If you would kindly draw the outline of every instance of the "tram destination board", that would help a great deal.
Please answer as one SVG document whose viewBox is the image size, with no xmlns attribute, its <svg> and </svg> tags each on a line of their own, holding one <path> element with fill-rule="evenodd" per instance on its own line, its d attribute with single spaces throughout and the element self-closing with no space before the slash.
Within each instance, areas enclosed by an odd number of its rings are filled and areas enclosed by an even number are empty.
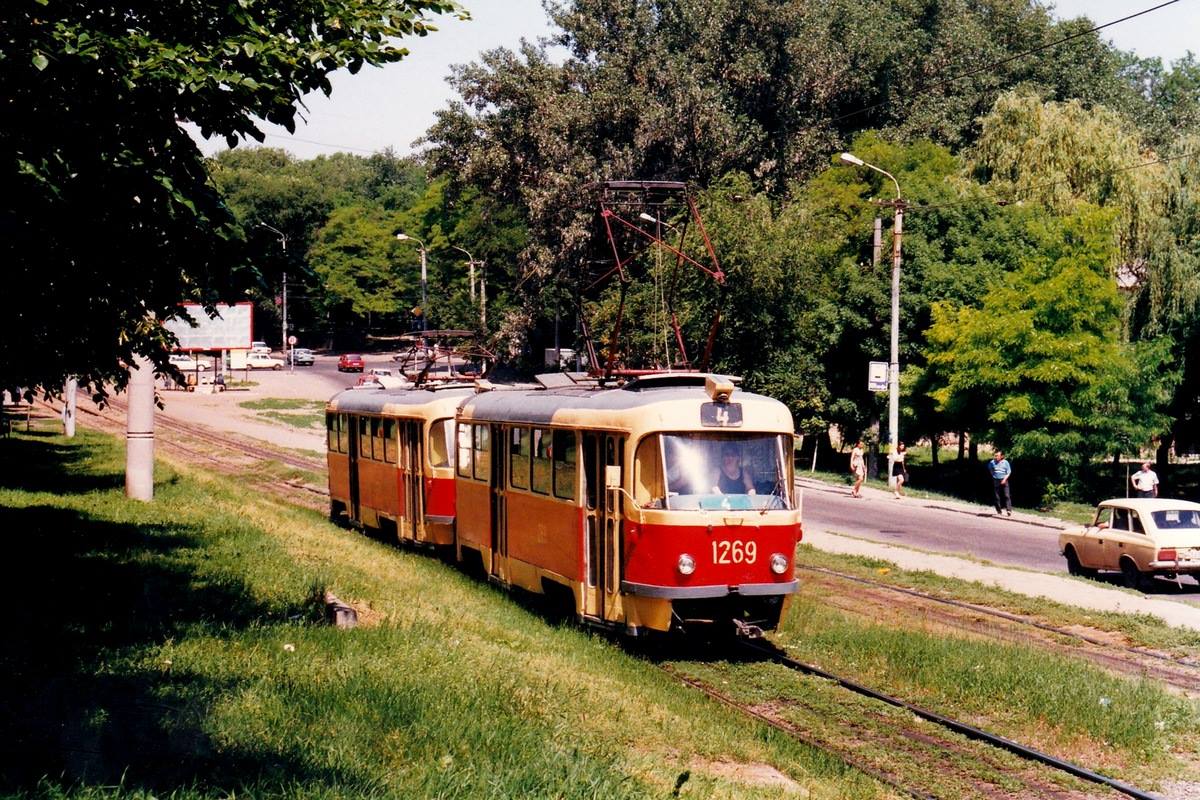
<svg viewBox="0 0 1200 800">
<path fill-rule="evenodd" d="M 743 419 L 741 403 L 724 403 L 710 402 L 701 405 L 700 414 L 701 425 L 708 427 L 737 427 L 741 426 Z"/>
</svg>

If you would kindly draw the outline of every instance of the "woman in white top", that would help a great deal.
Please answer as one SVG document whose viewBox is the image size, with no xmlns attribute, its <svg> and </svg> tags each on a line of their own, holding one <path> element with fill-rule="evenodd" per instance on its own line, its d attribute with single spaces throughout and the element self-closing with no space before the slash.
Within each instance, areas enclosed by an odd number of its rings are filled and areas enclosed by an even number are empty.
<svg viewBox="0 0 1200 800">
<path fill-rule="evenodd" d="M 860 439 L 855 445 L 851 452 L 850 461 L 850 471 L 854 479 L 854 483 L 851 494 L 852 497 L 861 497 L 861 488 L 866 476 L 866 467 L 864 457 L 863 443 Z"/>
</svg>

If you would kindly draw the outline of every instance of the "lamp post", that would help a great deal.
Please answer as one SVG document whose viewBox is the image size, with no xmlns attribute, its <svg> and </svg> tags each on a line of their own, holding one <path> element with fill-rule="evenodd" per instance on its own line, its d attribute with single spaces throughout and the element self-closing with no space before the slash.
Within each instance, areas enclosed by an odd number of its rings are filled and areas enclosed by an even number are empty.
<svg viewBox="0 0 1200 800">
<path fill-rule="evenodd" d="M 891 315 L 889 381 L 889 399 L 888 418 L 890 451 L 889 464 L 894 462 L 898 441 L 899 391 L 899 371 L 898 354 L 899 332 L 899 303 L 903 217 L 905 203 L 902 198 L 899 183 L 892 174 L 847 152 L 842 152 L 839 159 L 848 164 L 868 168 L 882 174 L 891 179 L 896 189 L 896 200 L 880 203 L 894 208 L 892 285 L 891 292 Z"/>
<path fill-rule="evenodd" d="M 403 233 L 398 233 L 395 238 L 400 241 L 412 241 L 417 243 L 420 255 L 421 277 L 421 304 L 422 331 L 428 331 L 427 319 L 428 315 L 427 300 L 427 257 L 425 244 L 420 240 Z"/>
<path fill-rule="evenodd" d="M 287 294 L 287 275 L 285 262 L 285 268 L 282 274 L 282 294 L 281 349 L 286 362 L 290 363 L 295 360 L 288 357 L 288 350 L 289 346 L 288 339 Z M 286 250 L 287 236 L 283 232 L 272 226 L 259 221 L 258 226 L 273 232 L 281 239 L 281 248 L 286 261 Z M 294 372 L 294 362 L 290 370 Z"/>
<path fill-rule="evenodd" d="M 475 302 L 475 268 L 478 263 L 480 267 L 479 297 L 480 309 L 480 321 L 481 329 L 486 329 L 486 291 L 483 273 L 485 262 L 475 260 L 470 252 L 464 248 L 456 246 L 451 246 L 456 250 L 468 256 L 469 271 L 470 293 L 471 301 Z"/>
</svg>

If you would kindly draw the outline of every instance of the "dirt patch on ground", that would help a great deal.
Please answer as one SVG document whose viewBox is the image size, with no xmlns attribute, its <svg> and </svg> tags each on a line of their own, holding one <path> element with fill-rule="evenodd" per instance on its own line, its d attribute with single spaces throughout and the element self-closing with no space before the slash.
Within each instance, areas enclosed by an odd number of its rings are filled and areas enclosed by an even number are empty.
<svg viewBox="0 0 1200 800">
<path fill-rule="evenodd" d="M 752 786 L 778 788 L 788 797 L 809 797 L 808 790 L 770 765 L 759 763 L 741 763 L 722 761 L 714 761 L 697 758 L 688 763 L 690 770 Z"/>
</svg>

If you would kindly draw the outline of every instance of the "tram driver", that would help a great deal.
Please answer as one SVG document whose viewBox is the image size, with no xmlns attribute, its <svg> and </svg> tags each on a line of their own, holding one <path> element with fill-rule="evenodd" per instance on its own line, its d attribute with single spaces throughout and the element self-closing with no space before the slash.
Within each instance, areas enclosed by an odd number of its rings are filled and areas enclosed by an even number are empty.
<svg viewBox="0 0 1200 800">
<path fill-rule="evenodd" d="M 756 492 L 750 470 L 743 465 L 742 447 L 734 442 L 726 442 L 721 445 L 719 459 L 715 476 L 712 482 L 711 490 L 712 494 L 740 494 L 755 495 Z"/>
</svg>

